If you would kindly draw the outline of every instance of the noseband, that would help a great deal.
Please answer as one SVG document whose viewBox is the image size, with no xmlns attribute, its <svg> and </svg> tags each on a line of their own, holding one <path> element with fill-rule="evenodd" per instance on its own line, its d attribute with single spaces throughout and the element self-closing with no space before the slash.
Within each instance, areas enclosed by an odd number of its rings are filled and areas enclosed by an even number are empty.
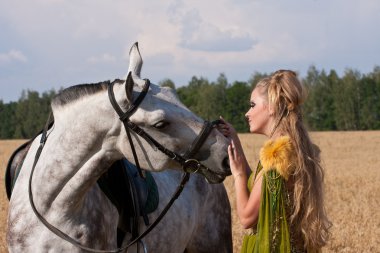
<svg viewBox="0 0 380 253">
<path fill-rule="evenodd" d="M 135 238 L 133 238 L 127 245 L 120 248 L 108 250 L 100 250 L 94 249 L 84 246 L 71 237 L 48 222 L 39 212 L 36 208 L 33 200 L 32 185 L 32 179 L 36 165 L 47 139 L 47 133 L 50 120 L 50 115 L 41 136 L 40 145 L 36 153 L 34 161 L 31 170 L 28 187 L 29 199 L 32 209 L 38 219 L 53 233 L 59 237 L 77 247 L 90 252 L 105 253 L 110 253 L 123 252 L 129 248 L 132 245 L 138 242 L 152 230 L 161 220 L 177 198 L 178 198 L 190 176 L 190 173 L 195 173 L 200 170 L 211 171 L 208 167 L 205 166 L 197 160 L 192 158 L 200 149 L 216 124 L 220 124 L 219 120 L 211 122 L 205 121 L 201 131 L 184 155 L 180 155 L 172 151 L 167 149 L 158 142 L 141 128 L 129 120 L 130 116 L 135 112 L 147 93 L 151 82 L 146 78 L 143 89 L 135 101 L 131 105 L 125 113 L 117 103 L 113 91 L 113 82 L 108 87 L 108 93 L 110 101 L 113 107 L 118 114 L 120 119 L 123 123 L 128 136 L 135 162 L 136 167 L 141 171 L 136 153 L 130 133 L 130 130 L 142 137 L 149 143 L 154 145 L 158 149 L 165 154 L 171 159 L 181 164 L 184 174 L 181 181 L 171 199 L 157 218 L 144 232 Z M 127 82 L 132 80 L 130 72 L 126 81 Z M 212 173 L 224 176 L 226 175 L 212 171 Z"/>
</svg>

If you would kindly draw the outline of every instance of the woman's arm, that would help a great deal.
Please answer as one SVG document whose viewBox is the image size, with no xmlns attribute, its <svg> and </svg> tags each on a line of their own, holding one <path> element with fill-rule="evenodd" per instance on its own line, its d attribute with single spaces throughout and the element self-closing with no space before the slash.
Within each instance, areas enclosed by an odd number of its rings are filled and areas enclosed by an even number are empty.
<svg viewBox="0 0 380 253">
<path fill-rule="evenodd" d="M 240 222 L 245 229 L 251 228 L 257 223 L 259 212 L 261 196 L 262 178 L 262 171 L 257 176 L 255 181 L 251 192 L 249 193 L 247 186 L 247 177 L 241 175 L 234 177 L 235 188 L 236 196 L 237 214 L 239 218 Z"/>
<path fill-rule="evenodd" d="M 228 151 L 230 166 L 234 181 L 236 196 L 237 214 L 242 225 L 245 229 L 252 227 L 257 223 L 260 204 L 261 193 L 262 177 L 262 172 L 259 173 L 256 178 L 251 193 L 249 191 L 247 185 L 248 178 L 251 172 L 240 141 L 236 132 L 232 125 L 221 118 L 224 124 L 219 126 L 219 130 L 227 137 L 230 139 L 230 144 L 228 147 Z"/>
</svg>

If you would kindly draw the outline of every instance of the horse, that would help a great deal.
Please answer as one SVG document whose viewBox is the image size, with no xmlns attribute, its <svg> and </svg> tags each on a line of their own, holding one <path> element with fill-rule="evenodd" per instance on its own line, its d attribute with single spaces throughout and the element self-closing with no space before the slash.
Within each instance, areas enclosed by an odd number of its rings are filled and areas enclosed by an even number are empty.
<svg viewBox="0 0 380 253">
<path fill-rule="evenodd" d="M 182 104 L 173 90 L 155 85 L 149 85 L 149 81 L 141 79 L 140 74 L 142 61 L 137 43 L 130 49 L 130 63 L 126 80 L 72 86 L 64 90 L 52 100 L 51 105 L 54 121 L 54 125 L 33 141 L 23 163 L 13 190 L 9 205 L 7 236 L 8 252 L 88 252 L 117 252 L 117 230 L 119 215 L 117 209 L 100 189 L 96 182 L 110 167 L 115 161 L 125 158 L 138 164 L 145 170 L 156 172 L 166 170 L 170 175 L 169 169 L 178 170 L 180 164 L 184 170 L 198 173 L 210 183 L 220 183 L 231 173 L 228 165 L 227 140 L 220 132 L 209 127 L 206 135 L 203 134 L 206 123 Z M 164 239 L 159 236 L 164 229 L 167 234 L 176 233 L 176 229 L 168 226 L 155 231 L 156 235 L 150 234 L 146 237 L 158 242 Z M 195 238 L 184 249 L 192 253 L 200 242 Z M 156 173 L 159 187 L 165 184 L 171 186 L 172 182 L 159 183 L 160 173 Z M 174 244 L 185 243 L 186 239 L 177 237 Z M 72 240 L 62 240 L 68 237 Z"/>
</svg>

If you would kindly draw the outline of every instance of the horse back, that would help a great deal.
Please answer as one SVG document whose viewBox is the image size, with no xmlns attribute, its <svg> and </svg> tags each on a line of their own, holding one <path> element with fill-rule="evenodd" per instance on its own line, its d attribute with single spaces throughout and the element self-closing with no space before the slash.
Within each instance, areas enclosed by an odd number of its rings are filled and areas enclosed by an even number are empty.
<svg viewBox="0 0 380 253">
<path fill-rule="evenodd" d="M 17 148 L 12 154 L 8 162 L 6 169 L 5 178 L 5 182 L 6 192 L 8 200 L 10 200 L 13 188 L 20 170 L 22 166 L 24 160 L 28 152 L 33 141 L 33 139 L 31 139 Z"/>
</svg>

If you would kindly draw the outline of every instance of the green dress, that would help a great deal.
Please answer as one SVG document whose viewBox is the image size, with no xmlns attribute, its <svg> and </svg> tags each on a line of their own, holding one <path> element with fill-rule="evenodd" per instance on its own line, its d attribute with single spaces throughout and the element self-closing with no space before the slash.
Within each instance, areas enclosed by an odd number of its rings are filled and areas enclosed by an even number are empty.
<svg viewBox="0 0 380 253">
<path fill-rule="evenodd" d="M 289 206 L 289 200 L 285 186 L 285 180 L 274 168 L 263 172 L 261 199 L 257 227 L 253 229 L 252 233 L 244 237 L 241 253 L 250 253 L 291 252 L 289 228 L 287 217 L 287 210 Z M 263 168 L 259 161 L 255 175 L 252 173 L 248 181 L 248 187 L 251 192 L 253 186 L 252 181 Z"/>
</svg>

